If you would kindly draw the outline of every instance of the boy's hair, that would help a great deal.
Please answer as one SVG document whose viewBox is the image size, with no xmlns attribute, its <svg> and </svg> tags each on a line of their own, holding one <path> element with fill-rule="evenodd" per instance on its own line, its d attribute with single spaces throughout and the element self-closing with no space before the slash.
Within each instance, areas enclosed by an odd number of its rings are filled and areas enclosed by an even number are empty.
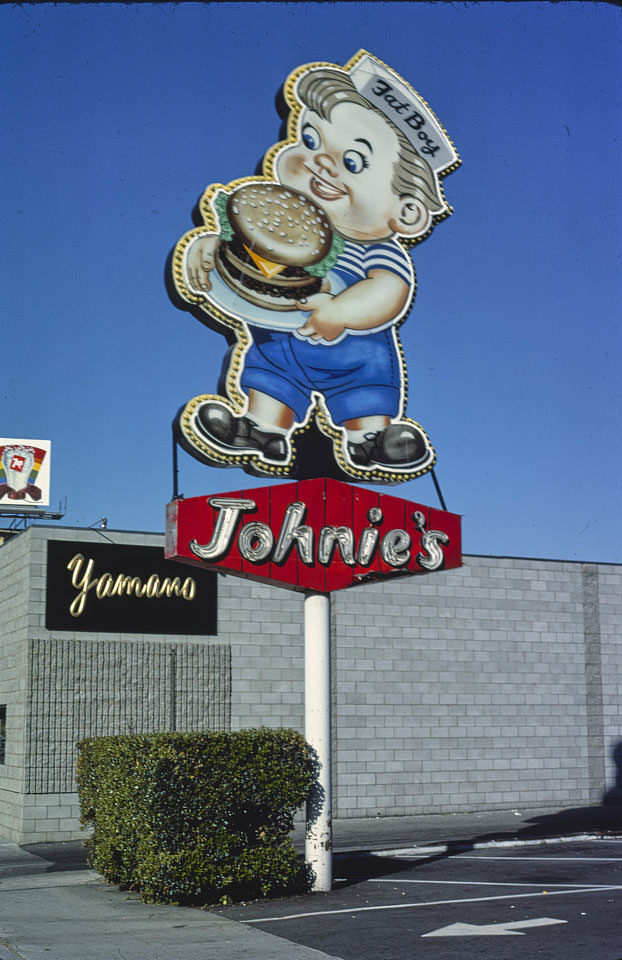
<svg viewBox="0 0 622 960">
<path fill-rule="evenodd" d="M 312 110 L 325 120 L 329 120 L 333 109 L 339 103 L 353 103 L 370 110 L 381 116 L 396 134 L 399 144 L 398 157 L 394 165 L 394 174 L 391 186 L 396 195 L 411 194 L 424 202 L 430 213 L 441 213 L 447 209 L 441 194 L 437 179 L 426 160 L 420 156 L 412 145 L 391 119 L 375 107 L 359 93 L 347 74 L 331 68 L 322 68 L 310 71 L 301 78 L 297 87 L 298 98 L 307 108 Z"/>
</svg>

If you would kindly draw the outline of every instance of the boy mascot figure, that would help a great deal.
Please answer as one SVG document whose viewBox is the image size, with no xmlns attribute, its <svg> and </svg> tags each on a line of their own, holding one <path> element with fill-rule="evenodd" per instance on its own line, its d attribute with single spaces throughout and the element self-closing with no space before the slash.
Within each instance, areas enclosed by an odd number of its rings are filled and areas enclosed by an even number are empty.
<svg viewBox="0 0 622 960">
<path fill-rule="evenodd" d="M 181 409 L 175 425 L 179 442 L 193 457 L 213 465 L 238 466 L 256 475 L 302 478 L 295 459 L 305 431 L 313 422 L 332 443 L 332 453 L 340 476 L 361 481 L 397 483 L 417 476 L 432 468 L 436 455 L 421 425 L 406 417 L 406 371 L 398 331 L 414 299 L 415 278 L 408 247 L 428 236 L 435 224 L 451 212 L 444 199 L 440 179 L 459 165 L 459 156 L 430 108 L 403 79 L 372 55 L 360 50 L 344 68 L 328 64 L 308 64 L 291 73 L 283 89 L 289 109 L 288 139 L 270 148 L 263 161 L 264 176 L 208 187 L 200 203 L 205 225 L 188 233 L 175 248 L 173 267 L 176 290 L 205 323 L 225 328 L 231 347 L 224 364 L 219 394 L 196 397 Z M 318 461 L 316 475 L 326 475 L 325 467 Z"/>
</svg>

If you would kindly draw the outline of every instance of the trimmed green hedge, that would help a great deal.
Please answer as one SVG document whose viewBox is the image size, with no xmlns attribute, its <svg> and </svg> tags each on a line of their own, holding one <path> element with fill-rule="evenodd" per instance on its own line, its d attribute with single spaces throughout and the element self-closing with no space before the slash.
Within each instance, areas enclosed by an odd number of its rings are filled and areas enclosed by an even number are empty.
<svg viewBox="0 0 622 960">
<path fill-rule="evenodd" d="M 312 750 L 297 731 L 262 729 L 227 733 L 180 733 L 103 737 L 80 742 L 77 773 L 82 826 L 93 825 L 94 831 L 88 842 L 90 864 L 109 882 L 140 891 L 145 901 L 173 903 L 213 903 L 273 896 L 309 889 L 308 870 L 298 857 L 290 836 L 295 811 L 307 800 L 313 777 Z"/>
</svg>

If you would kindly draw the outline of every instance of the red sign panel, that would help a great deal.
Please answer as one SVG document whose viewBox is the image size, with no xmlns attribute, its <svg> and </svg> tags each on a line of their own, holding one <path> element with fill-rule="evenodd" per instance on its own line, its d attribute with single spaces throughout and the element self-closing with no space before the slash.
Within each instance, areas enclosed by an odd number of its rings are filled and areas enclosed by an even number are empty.
<svg viewBox="0 0 622 960">
<path fill-rule="evenodd" d="M 459 567 L 461 563 L 461 523 L 458 515 L 330 479 L 318 478 L 287 484 L 172 501 L 167 507 L 165 557 L 255 580 L 268 581 L 292 590 L 330 592 L 379 579 Z"/>
</svg>

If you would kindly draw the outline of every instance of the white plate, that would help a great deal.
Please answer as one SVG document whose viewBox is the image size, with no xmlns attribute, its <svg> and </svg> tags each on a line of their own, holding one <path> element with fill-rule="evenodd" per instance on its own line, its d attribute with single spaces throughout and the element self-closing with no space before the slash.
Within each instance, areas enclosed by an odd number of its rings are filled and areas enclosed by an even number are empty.
<svg viewBox="0 0 622 960">
<path fill-rule="evenodd" d="M 215 306 L 236 318 L 255 326 L 271 329 L 293 331 L 305 323 L 308 313 L 298 310 L 284 311 L 270 310 L 269 308 L 253 304 L 241 297 L 223 281 L 215 267 L 210 274 L 211 290 L 205 295 Z M 336 272 L 329 271 L 327 278 L 330 283 L 330 292 L 335 295 L 345 289 L 345 283 Z"/>
</svg>

